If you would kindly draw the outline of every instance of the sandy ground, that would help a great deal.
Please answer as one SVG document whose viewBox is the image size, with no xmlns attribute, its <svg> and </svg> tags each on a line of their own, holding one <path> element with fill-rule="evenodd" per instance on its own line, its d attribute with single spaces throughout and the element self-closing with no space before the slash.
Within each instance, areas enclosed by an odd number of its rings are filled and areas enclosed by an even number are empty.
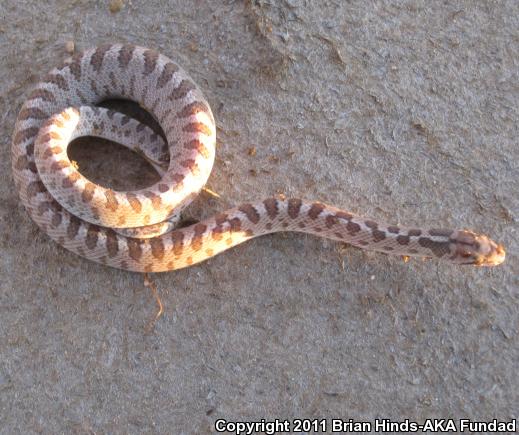
<svg viewBox="0 0 519 435">
<path fill-rule="evenodd" d="M 235 420 L 317 418 L 418 420 L 436 417 L 481 419 L 517 419 L 519 406 L 519 232 L 519 128 L 519 4 L 516 0 L 471 2 L 298 0 L 270 1 L 125 1 L 120 11 L 111 12 L 108 2 L 7 0 L 0 3 L 0 110 L 2 134 L 0 168 L 0 433 L 211 433 L 217 419 Z M 383 220 L 418 226 L 458 226 L 486 232 L 506 245 L 507 263 L 496 269 L 461 268 L 434 262 L 405 261 L 298 234 L 270 236 L 249 242 L 196 267 L 153 276 L 166 310 L 151 332 L 145 330 L 157 307 L 141 275 L 106 268 L 72 255 L 49 240 L 30 220 L 14 193 L 10 167 L 10 140 L 16 115 L 32 83 L 66 57 L 65 42 L 74 41 L 77 51 L 104 42 L 129 42 L 156 48 L 182 65 L 202 87 L 215 112 L 218 128 L 218 157 L 207 187 L 221 195 L 220 200 L 204 194 L 187 212 L 187 217 L 204 217 L 238 203 L 277 194 L 316 199 Z M 95 145 L 109 157 L 95 157 L 87 142 L 77 149 L 79 163 L 94 177 L 100 172 L 122 178 L 127 170 L 114 171 L 122 154 L 137 182 L 153 177 L 148 167 L 114 146 Z"/>
</svg>

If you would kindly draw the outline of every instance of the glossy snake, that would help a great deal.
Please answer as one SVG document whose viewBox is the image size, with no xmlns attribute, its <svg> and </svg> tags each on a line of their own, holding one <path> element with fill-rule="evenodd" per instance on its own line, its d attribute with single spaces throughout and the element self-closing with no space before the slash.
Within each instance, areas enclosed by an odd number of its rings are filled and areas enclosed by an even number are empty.
<svg viewBox="0 0 519 435">
<path fill-rule="evenodd" d="M 132 45 L 102 45 L 77 55 L 42 79 L 25 101 L 17 119 L 12 144 L 12 167 L 16 186 L 23 204 L 36 224 L 60 245 L 77 254 L 102 264 L 138 272 L 168 271 L 193 265 L 254 237 L 281 231 L 298 231 L 344 242 L 365 249 L 403 256 L 431 257 L 459 264 L 496 265 L 505 260 L 504 248 L 486 237 L 466 230 L 418 229 L 385 224 L 319 203 L 300 200 L 269 198 L 259 202 L 247 203 L 185 228 L 175 229 L 171 218 L 178 215 L 202 189 L 211 171 L 215 153 L 215 124 L 210 107 L 196 84 L 178 65 L 156 51 Z M 93 183 L 79 173 L 67 157 L 67 146 L 73 138 L 86 135 L 103 137 L 141 151 L 163 177 L 149 188 L 130 192 L 115 191 Z M 166 141 L 147 127 L 125 115 L 97 107 L 98 103 L 109 98 L 123 98 L 137 102 L 154 116 L 163 129 Z"/>
</svg>

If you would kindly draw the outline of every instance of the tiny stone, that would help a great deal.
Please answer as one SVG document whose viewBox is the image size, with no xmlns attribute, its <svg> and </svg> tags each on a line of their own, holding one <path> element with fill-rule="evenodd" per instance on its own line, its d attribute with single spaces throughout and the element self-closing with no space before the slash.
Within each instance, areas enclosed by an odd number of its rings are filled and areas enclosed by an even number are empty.
<svg viewBox="0 0 519 435">
<path fill-rule="evenodd" d="M 73 41 L 67 41 L 65 44 L 65 51 L 69 54 L 73 54 L 75 50 L 75 45 Z"/>
<path fill-rule="evenodd" d="M 123 0 L 111 0 L 109 5 L 109 9 L 111 13 L 116 13 L 120 11 L 124 5 Z"/>
</svg>

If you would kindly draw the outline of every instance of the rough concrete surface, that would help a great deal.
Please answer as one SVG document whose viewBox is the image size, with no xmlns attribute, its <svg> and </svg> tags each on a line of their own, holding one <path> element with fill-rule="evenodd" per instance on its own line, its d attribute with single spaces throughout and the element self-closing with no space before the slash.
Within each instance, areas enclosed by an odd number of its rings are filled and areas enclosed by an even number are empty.
<svg viewBox="0 0 519 435">
<path fill-rule="evenodd" d="M 116 2 L 71 0 L 3 0 L 0 4 L 0 108 L 2 134 L 0 168 L 0 433 L 212 433 L 216 419 L 241 420 L 309 418 L 423 420 L 430 418 L 510 419 L 519 417 L 519 231 L 519 80 L 519 1 L 413 1 L 269 0 L 231 1 L 191 0 L 123 1 L 119 11 Z M 152 276 L 166 309 L 152 330 L 147 329 L 157 307 L 141 276 L 91 263 L 58 247 L 31 222 L 14 192 L 10 166 L 10 139 L 18 111 L 32 83 L 68 56 L 65 46 L 71 40 L 76 51 L 105 42 L 129 42 L 155 48 L 180 63 L 200 85 L 213 108 L 218 126 L 217 160 L 207 186 L 221 198 L 203 194 L 187 212 L 187 218 L 207 217 L 230 206 L 275 194 L 315 199 L 375 218 L 409 225 L 466 227 L 489 234 L 507 247 L 507 262 L 496 269 L 482 269 L 387 257 L 305 235 L 275 235 L 253 240 L 196 267 Z M 77 149 L 79 164 L 95 177 L 98 172 L 143 181 L 152 171 L 138 159 L 116 172 L 121 160 L 132 159 L 118 147 L 98 143 L 91 152 L 87 141 Z"/>
</svg>

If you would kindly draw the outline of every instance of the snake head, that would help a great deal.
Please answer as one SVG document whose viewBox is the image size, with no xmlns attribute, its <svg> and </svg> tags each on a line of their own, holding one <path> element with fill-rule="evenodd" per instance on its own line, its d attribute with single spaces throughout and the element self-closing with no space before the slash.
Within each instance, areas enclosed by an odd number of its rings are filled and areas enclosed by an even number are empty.
<svg viewBox="0 0 519 435">
<path fill-rule="evenodd" d="M 503 245 L 496 243 L 485 235 L 480 235 L 467 230 L 461 230 L 451 237 L 451 242 L 454 243 L 455 250 L 451 260 L 460 264 L 467 264 L 479 266 L 495 266 L 501 264 L 505 259 L 506 254 Z"/>
</svg>

